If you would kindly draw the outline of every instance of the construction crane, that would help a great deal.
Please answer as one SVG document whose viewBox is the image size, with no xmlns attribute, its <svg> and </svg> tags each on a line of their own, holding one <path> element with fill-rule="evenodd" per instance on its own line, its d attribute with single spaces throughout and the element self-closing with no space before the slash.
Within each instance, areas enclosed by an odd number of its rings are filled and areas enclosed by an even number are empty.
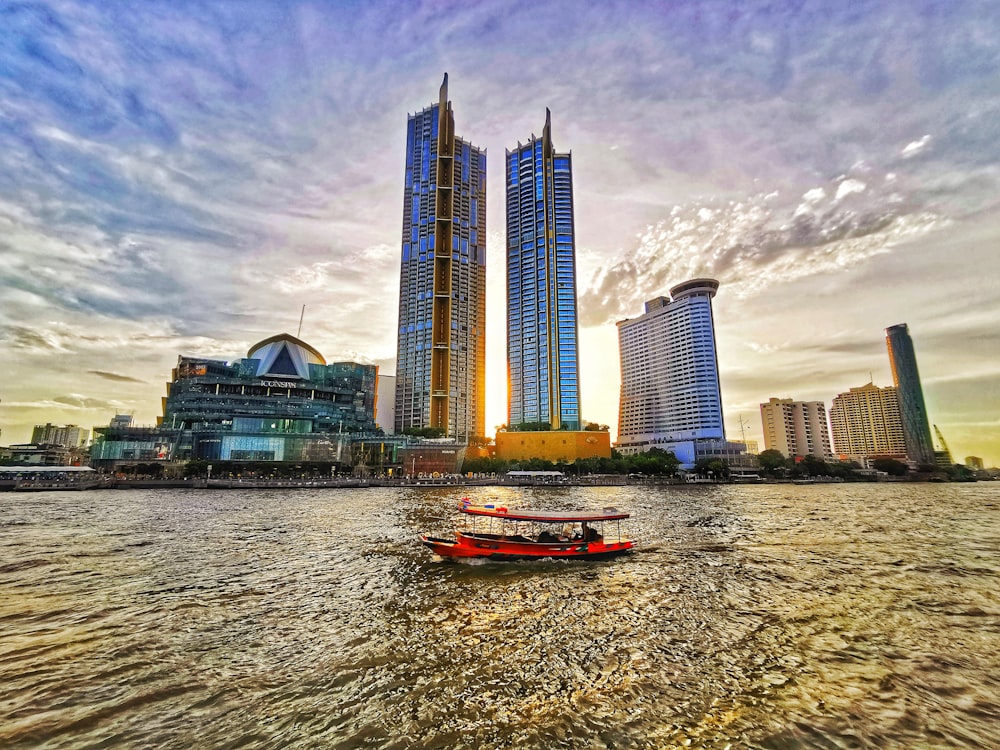
<svg viewBox="0 0 1000 750">
<path fill-rule="evenodd" d="M 933 426 L 939 445 L 948 465 L 952 464 L 952 458 L 946 442 L 941 432 L 935 423 Z"/>
</svg>

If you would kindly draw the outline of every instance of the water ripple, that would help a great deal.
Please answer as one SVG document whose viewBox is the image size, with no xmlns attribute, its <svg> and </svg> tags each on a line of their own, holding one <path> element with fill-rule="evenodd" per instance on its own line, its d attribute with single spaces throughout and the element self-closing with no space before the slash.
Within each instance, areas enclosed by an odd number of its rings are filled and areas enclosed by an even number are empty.
<svg viewBox="0 0 1000 750">
<path fill-rule="evenodd" d="M 482 498 L 552 508 L 617 505 L 633 512 L 626 530 L 642 544 L 632 556 L 595 564 L 563 561 L 457 565 L 434 560 L 415 540 L 421 531 L 446 533 L 455 519 L 454 496 L 440 490 L 166 491 L 6 494 L 0 512 L 0 746 L 18 748 L 136 747 L 387 748 L 732 748 L 983 747 L 1000 745 L 1000 561 L 1000 486 L 899 486 L 487 489 Z"/>
</svg>

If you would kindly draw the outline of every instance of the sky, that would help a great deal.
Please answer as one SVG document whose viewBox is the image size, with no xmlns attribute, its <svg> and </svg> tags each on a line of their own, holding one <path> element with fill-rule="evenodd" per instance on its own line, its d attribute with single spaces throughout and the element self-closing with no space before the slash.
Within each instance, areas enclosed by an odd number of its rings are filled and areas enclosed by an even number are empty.
<svg viewBox="0 0 1000 750">
<path fill-rule="evenodd" d="M 178 354 L 238 360 L 253 343 L 282 331 L 300 335 L 330 361 L 361 360 L 395 373 L 406 116 L 434 103 L 445 71 L 459 136 L 488 151 L 487 432 L 506 421 L 503 153 L 541 131 L 549 107 L 555 147 L 573 153 L 583 419 L 617 427 L 620 382 L 616 321 L 642 314 L 644 302 L 689 279 L 708 275 L 722 282 L 714 307 L 727 436 L 762 440 L 759 405 L 772 397 L 825 401 L 865 383 L 892 385 L 883 329 L 906 322 L 914 341 L 928 411 L 958 461 L 971 454 L 1000 465 L 1000 44 L 1000 5 L 993 0 L 752 1 L 692 0 L 322 2 L 268 1 L 7 2 L 0 14 L 0 445 L 29 441 L 33 424 L 105 425 L 116 412 L 153 425 Z"/>
</svg>

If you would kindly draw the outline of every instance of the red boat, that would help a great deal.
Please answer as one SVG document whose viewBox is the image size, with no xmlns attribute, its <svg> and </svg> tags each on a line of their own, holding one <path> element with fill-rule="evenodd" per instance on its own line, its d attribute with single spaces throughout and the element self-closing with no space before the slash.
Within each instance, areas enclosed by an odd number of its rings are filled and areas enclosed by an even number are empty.
<svg viewBox="0 0 1000 750">
<path fill-rule="evenodd" d="M 553 558 L 582 559 L 589 560 L 609 558 L 629 552 L 635 544 L 621 536 L 621 521 L 630 515 L 615 508 L 597 510 L 553 511 L 515 509 L 495 504 L 475 505 L 464 499 L 459 504 L 459 510 L 471 518 L 466 524 L 467 528 L 456 532 L 454 539 L 422 535 L 421 542 L 443 558 L 484 558 L 494 560 L 515 560 Z"/>
</svg>

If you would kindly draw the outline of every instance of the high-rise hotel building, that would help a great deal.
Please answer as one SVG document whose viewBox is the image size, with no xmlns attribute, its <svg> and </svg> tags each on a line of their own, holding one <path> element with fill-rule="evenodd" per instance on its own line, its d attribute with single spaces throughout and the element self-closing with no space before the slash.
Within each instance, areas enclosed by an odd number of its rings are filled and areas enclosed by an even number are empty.
<svg viewBox="0 0 1000 750">
<path fill-rule="evenodd" d="M 903 323 L 885 329 L 887 347 L 894 384 L 898 395 L 900 416 L 902 424 L 907 456 L 910 460 L 923 464 L 935 464 L 935 456 L 927 412 L 925 404 L 912 340 L 909 334 L 907 324 Z"/>
<path fill-rule="evenodd" d="M 618 322 L 621 369 L 621 388 L 617 448 L 624 454 L 643 452 L 655 447 L 673 451 L 685 463 L 691 463 L 698 454 L 698 443 L 725 441 L 724 425 L 711 300 L 719 289 L 719 282 L 712 279 L 696 279 L 672 287 L 669 298 L 661 296 L 646 303 L 644 314 L 638 318 Z"/>
<path fill-rule="evenodd" d="M 454 135 L 454 115 L 448 96 L 448 77 L 445 73 L 438 102 L 408 117 L 407 128 L 395 404 L 395 432 L 412 428 L 439 428 L 460 443 L 485 434 L 486 152 Z"/>
<path fill-rule="evenodd" d="M 571 153 L 557 153 L 551 138 L 551 114 L 548 109 L 541 138 L 534 137 L 506 153 L 507 304 L 508 422 L 512 427 L 527 423 L 548 423 L 551 429 L 581 430 L 576 285 L 575 238 Z"/>
</svg>

